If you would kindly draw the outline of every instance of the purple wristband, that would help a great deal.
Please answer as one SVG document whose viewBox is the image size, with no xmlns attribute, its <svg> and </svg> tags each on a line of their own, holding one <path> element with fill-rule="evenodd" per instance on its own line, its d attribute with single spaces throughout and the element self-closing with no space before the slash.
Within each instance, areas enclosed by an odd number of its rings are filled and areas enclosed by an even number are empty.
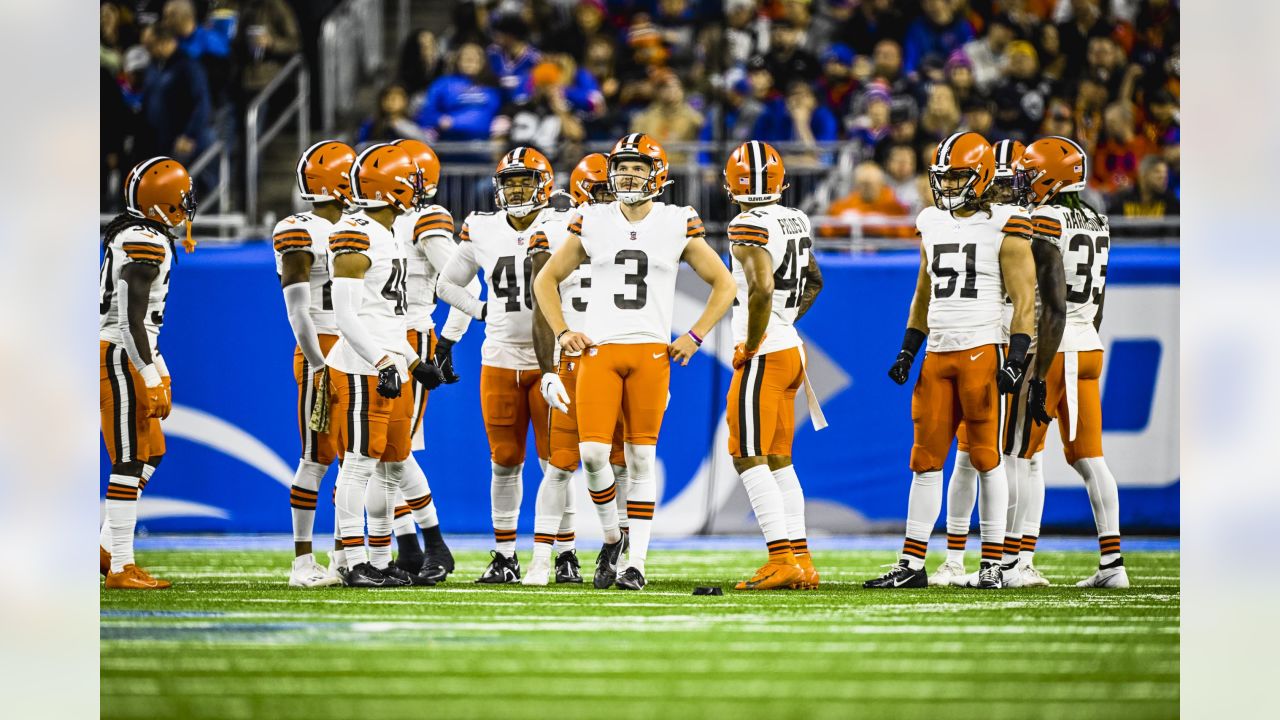
<svg viewBox="0 0 1280 720">
<path fill-rule="evenodd" d="M 698 346 L 701 346 L 703 343 L 703 339 L 696 334 L 691 330 L 687 334 L 693 339 Z"/>
</svg>

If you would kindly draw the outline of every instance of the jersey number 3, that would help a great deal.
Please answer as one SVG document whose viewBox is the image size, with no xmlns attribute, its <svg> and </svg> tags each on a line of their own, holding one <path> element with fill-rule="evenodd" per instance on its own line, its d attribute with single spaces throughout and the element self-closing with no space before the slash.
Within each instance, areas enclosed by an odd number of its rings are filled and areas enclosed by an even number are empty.
<svg viewBox="0 0 1280 720">
<path fill-rule="evenodd" d="M 615 264 L 625 266 L 632 261 L 636 262 L 634 271 L 625 273 L 623 277 L 623 284 L 634 287 L 634 298 L 622 293 L 614 294 L 613 299 L 617 308 L 627 310 L 637 310 L 646 306 L 648 293 L 647 276 L 649 265 L 647 256 L 643 251 L 634 249 L 620 250 L 615 257 Z"/>
</svg>

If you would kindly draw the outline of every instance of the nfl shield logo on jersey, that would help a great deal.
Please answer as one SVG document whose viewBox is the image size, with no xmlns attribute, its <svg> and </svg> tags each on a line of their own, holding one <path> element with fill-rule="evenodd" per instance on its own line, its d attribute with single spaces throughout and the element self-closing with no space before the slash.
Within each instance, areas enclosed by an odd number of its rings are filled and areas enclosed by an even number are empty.
<svg viewBox="0 0 1280 720">
<path fill-rule="evenodd" d="M 630 238 L 628 238 L 632 241 L 636 241 L 637 239 L 637 232 L 633 230 L 631 231 L 630 232 Z"/>
</svg>

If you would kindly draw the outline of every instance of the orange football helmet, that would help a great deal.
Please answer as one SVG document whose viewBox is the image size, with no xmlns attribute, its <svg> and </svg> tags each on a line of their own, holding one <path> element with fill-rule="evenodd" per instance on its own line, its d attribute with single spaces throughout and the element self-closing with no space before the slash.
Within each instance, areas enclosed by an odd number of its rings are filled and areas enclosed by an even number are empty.
<svg viewBox="0 0 1280 720">
<path fill-rule="evenodd" d="M 656 197 L 673 181 L 668 180 L 669 166 L 665 150 L 649 136 L 642 133 L 633 133 L 625 136 L 617 142 L 608 157 L 608 176 L 609 186 L 619 200 L 628 204 L 636 204 Z M 640 159 L 650 164 L 650 170 L 647 176 L 640 176 L 618 173 L 615 169 L 619 162 L 628 159 Z M 618 187 L 617 177 L 643 177 L 644 183 L 640 190 L 623 190 Z"/>
<path fill-rule="evenodd" d="M 604 201 L 595 199 L 598 192 L 609 193 L 608 178 L 608 158 L 602 153 L 593 153 L 584 157 L 572 171 L 569 186 L 570 194 L 574 201 L 575 205 L 581 205 Z"/>
<path fill-rule="evenodd" d="M 441 170 L 441 166 L 438 156 L 432 148 L 422 141 L 411 139 L 400 139 L 391 143 L 407 151 L 422 173 L 423 193 L 423 200 L 430 200 L 436 195 Z"/>
<path fill-rule="evenodd" d="M 168 227 L 175 227 L 184 222 L 190 223 L 196 215 L 196 201 L 192 180 L 186 168 L 179 162 L 169 157 L 159 156 L 144 161 L 135 166 L 125 178 L 124 187 L 126 209 L 131 215 L 159 222 Z"/>
<path fill-rule="evenodd" d="M 421 204 L 422 186 L 422 174 L 408 152 L 394 145 L 385 143 L 370 146 L 357 157 L 351 169 L 351 186 L 354 205 L 364 208 L 377 208 L 389 205 L 402 211 L 414 209 Z"/>
<path fill-rule="evenodd" d="M 513 149 L 503 156 L 498 165 L 492 179 L 496 206 L 514 217 L 524 217 L 548 204 L 554 188 L 554 174 L 550 163 L 540 151 L 530 147 L 522 146 Z M 527 198 L 519 202 L 513 202 L 507 198 L 508 191 L 514 188 L 506 186 L 507 180 L 530 176 L 533 180 L 532 192 Z"/>
<path fill-rule="evenodd" d="M 306 150 L 299 159 L 296 171 L 298 186 L 301 197 L 304 201 L 313 202 L 339 201 L 345 204 L 351 202 L 350 171 L 356 157 L 355 151 L 348 145 L 339 141 L 326 140 L 317 143 Z"/>
<path fill-rule="evenodd" d="M 781 156 L 773 147 L 766 143 L 752 140 L 740 145 L 729 157 L 724 170 L 724 188 L 734 201 L 749 203 L 766 203 L 780 200 L 782 193 L 788 186 L 785 182 L 785 170 Z"/>
<path fill-rule="evenodd" d="M 929 180 L 935 199 L 935 205 L 941 209 L 954 210 L 973 204 L 985 193 L 995 174 L 995 157 L 990 143 L 980 134 L 973 132 L 957 132 L 942 141 L 936 149 L 933 163 L 929 169 Z M 959 189 L 943 190 L 940 177 L 954 172 L 964 173 L 968 177 Z"/>
<path fill-rule="evenodd" d="M 1033 141 L 1026 149 L 1016 167 L 1026 173 L 1029 201 L 1037 205 L 1046 203 L 1062 192 L 1079 192 L 1085 188 L 1088 175 L 1087 155 L 1082 147 L 1073 140 L 1059 136 L 1050 136 Z"/>
</svg>

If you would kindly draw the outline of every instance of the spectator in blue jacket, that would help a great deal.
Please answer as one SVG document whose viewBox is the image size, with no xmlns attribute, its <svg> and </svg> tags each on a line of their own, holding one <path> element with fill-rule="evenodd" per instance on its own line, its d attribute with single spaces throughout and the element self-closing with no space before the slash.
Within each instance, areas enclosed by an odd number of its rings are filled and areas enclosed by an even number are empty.
<svg viewBox="0 0 1280 720">
<path fill-rule="evenodd" d="M 431 84 L 417 119 L 431 140 L 460 141 L 485 140 L 489 139 L 491 123 L 502 105 L 502 96 L 496 87 L 481 47 L 473 43 L 466 43 L 459 48 L 454 59 L 452 71 Z"/>
<path fill-rule="evenodd" d="M 156 24 L 147 31 L 145 40 L 152 59 L 142 98 L 142 118 L 149 131 L 141 134 L 137 142 L 147 150 L 136 153 L 143 157 L 150 155 L 169 155 L 182 162 L 189 162 L 213 139 L 210 128 L 211 104 L 209 89 L 204 71 L 198 62 L 179 49 L 178 39 L 166 25 Z"/>
<path fill-rule="evenodd" d="M 543 59 L 541 53 L 529 43 L 530 31 L 525 21 L 516 14 L 506 14 L 496 18 L 491 27 L 493 42 L 487 50 L 489 64 L 501 88 L 504 102 L 512 102 L 520 100 L 527 96 L 527 91 L 530 87 L 528 80 L 533 68 Z"/>
<path fill-rule="evenodd" d="M 811 146 L 816 142 L 826 142 L 838 139 L 839 123 L 831 110 L 819 102 L 812 87 L 803 81 L 795 81 L 789 86 L 785 101 L 768 104 L 764 113 L 757 121 L 752 139 L 778 143 L 801 143 Z"/>
<path fill-rule="evenodd" d="M 974 38 L 974 30 L 966 18 L 957 15 L 954 0 L 922 0 L 923 16 L 915 20 L 908 28 L 904 43 L 904 72 L 911 73 L 917 71 L 927 55 L 935 55 L 944 60 L 954 51 L 961 48 Z"/>
</svg>

